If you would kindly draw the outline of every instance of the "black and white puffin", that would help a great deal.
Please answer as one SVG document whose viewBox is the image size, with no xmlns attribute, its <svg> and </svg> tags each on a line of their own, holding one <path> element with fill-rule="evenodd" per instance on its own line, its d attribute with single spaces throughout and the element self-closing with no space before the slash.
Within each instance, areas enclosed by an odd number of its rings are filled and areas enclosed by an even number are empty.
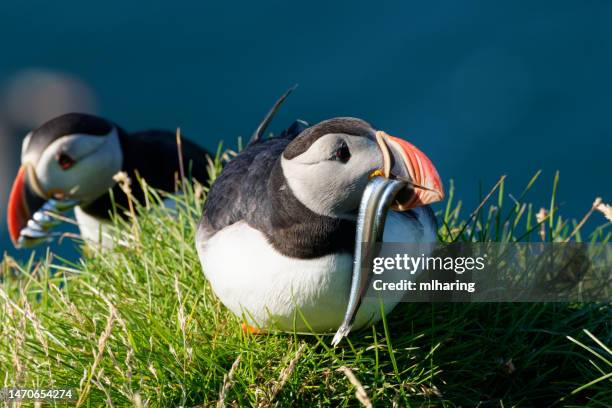
<svg viewBox="0 0 612 408">
<path fill-rule="evenodd" d="M 96 116 L 80 113 L 70 113 L 52 119 L 27 135 L 22 144 L 21 166 L 12 187 L 8 207 L 8 227 L 11 238 L 15 246 L 32 246 L 45 240 L 47 236 L 31 219 L 44 204 L 55 203 L 50 207 L 70 207 L 70 203 L 75 203 L 75 215 L 83 238 L 87 241 L 99 242 L 101 236 L 101 226 L 108 222 L 112 207 L 110 189 L 117 205 L 127 209 L 127 197 L 120 190 L 112 176 L 123 170 L 134 181 L 137 173 L 153 188 L 173 193 L 176 188 L 176 178 L 180 169 L 176 137 L 174 131 L 152 130 L 128 133 L 112 122 Z M 208 152 L 188 140 L 182 140 L 182 153 L 185 167 L 193 178 L 203 183 L 208 182 L 207 161 Z M 140 183 L 133 183 L 132 189 L 135 199 L 144 199 Z M 27 229 L 29 224 L 35 229 Z"/>
<path fill-rule="evenodd" d="M 359 118 L 341 117 L 323 121 L 313 126 L 299 120 L 276 138 L 256 140 L 226 166 L 210 189 L 196 236 L 196 245 L 203 270 L 217 296 L 232 312 L 244 320 L 244 330 L 276 329 L 288 331 L 326 333 L 346 325 L 345 335 L 350 327 L 361 328 L 380 319 L 380 304 L 372 299 L 355 300 L 353 269 L 360 202 L 368 186 L 376 179 L 383 188 L 390 183 L 400 183 L 393 193 L 392 209 L 383 220 L 383 242 L 418 242 L 432 243 L 437 241 L 437 223 L 428 204 L 443 199 L 442 182 L 432 162 L 413 145 L 376 129 Z M 399 299 L 385 299 L 385 312 L 391 311 Z M 347 304 L 359 304 L 359 310 L 347 311 Z M 386 193 L 369 195 L 383 201 Z"/>
</svg>

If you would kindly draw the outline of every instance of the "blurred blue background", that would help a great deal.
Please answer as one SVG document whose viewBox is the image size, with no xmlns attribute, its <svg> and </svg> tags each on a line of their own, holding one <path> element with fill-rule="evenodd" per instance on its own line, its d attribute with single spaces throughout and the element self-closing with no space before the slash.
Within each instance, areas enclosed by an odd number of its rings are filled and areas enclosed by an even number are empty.
<svg viewBox="0 0 612 408">
<path fill-rule="evenodd" d="M 33 127 L 66 110 L 96 112 L 131 130 L 158 127 L 173 129 L 180 126 L 185 135 L 214 150 L 221 139 L 234 147 L 238 136 L 248 137 L 276 98 L 294 82 L 300 85 L 281 111 L 270 130 L 279 131 L 297 117 L 313 122 L 340 115 L 359 116 L 390 133 L 412 141 L 431 157 L 446 183 L 453 178 L 467 214 L 478 204 L 479 184 L 487 191 L 503 173 L 509 175 L 507 191 L 518 193 L 538 168 L 543 170 L 542 178 L 528 198 L 538 206 L 548 204 L 554 171 L 561 170 L 560 208 L 565 217 L 581 218 L 597 195 L 612 202 L 610 161 L 612 154 L 612 2 L 606 0 L 530 2 L 448 1 L 342 2 L 314 1 L 298 3 L 283 1 L 249 2 L 164 2 L 160 1 L 87 3 L 66 0 L 61 2 L 4 2 L 0 8 L 0 136 L 0 250 L 23 257 L 28 252 L 13 250 L 6 234 L 5 214 L 8 191 L 18 165 L 21 138 Z"/>
</svg>

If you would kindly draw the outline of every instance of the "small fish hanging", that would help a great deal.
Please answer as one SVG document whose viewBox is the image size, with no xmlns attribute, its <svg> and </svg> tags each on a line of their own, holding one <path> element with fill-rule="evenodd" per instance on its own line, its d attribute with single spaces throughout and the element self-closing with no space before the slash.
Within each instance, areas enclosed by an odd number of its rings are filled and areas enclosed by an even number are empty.
<svg viewBox="0 0 612 408">
<path fill-rule="evenodd" d="M 52 233 L 52 229 L 61 223 L 57 216 L 70 210 L 77 206 L 79 202 L 72 200 L 64 200 L 48 199 L 39 210 L 34 213 L 32 217 L 28 222 L 26 227 L 21 230 L 17 244 L 19 248 L 29 248 L 51 240 L 56 234 Z"/>
</svg>

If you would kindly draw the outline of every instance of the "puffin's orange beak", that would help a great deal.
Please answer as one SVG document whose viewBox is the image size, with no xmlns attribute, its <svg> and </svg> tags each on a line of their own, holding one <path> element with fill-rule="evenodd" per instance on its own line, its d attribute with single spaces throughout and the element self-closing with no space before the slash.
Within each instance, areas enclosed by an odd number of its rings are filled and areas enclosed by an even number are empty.
<svg viewBox="0 0 612 408">
<path fill-rule="evenodd" d="M 13 245 L 17 246 L 21 230 L 26 227 L 28 220 L 30 219 L 31 213 L 26 203 L 26 189 L 25 182 L 27 169 L 23 165 L 19 170 L 11 190 L 8 206 L 7 221 L 9 232 Z"/>
<path fill-rule="evenodd" d="M 26 227 L 28 222 L 34 213 L 44 204 L 45 200 L 41 198 L 33 191 L 33 187 L 28 183 L 33 179 L 28 175 L 28 166 L 22 164 L 13 183 L 9 198 L 7 216 L 7 223 L 10 237 L 14 246 L 20 248 L 20 232 Z"/>
<path fill-rule="evenodd" d="M 408 182 L 407 188 L 399 192 L 394 203 L 391 208 L 398 211 L 403 211 L 440 201 L 445 197 L 441 179 L 434 165 L 426 155 L 412 144 L 402 139 L 391 136 L 382 131 L 376 131 L 376 139 L 383 156 L 383 167 L 376 173 L 385 177 L 403 180 Z"/>
</svg>

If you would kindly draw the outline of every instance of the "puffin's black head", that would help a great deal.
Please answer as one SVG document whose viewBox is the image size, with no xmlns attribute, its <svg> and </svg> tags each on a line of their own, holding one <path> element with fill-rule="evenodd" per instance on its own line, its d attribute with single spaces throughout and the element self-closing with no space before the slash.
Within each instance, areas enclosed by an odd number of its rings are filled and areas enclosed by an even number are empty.
<svg viewBox="0 0 612 408">
<path fill-rule="evenodd" d="M 335 217 L 342 217 L 357 210 L 360 200 L 368 181 L 372 176 L 379 175 L 389 178 L 400 178 L 408 182 L 411 187 L 399 193 L 393 208 L 397 210 L 404 210 L 438 201 L 444 197 L 441 180 L 433 164 L 423 153 L 410 143 L 375 129 L 368 123 L 360 119 L 352 118 L 335 118 L 324 121 L 305 130 L 288 145 L 282 155 L 281 164 L 287 183 L 298 200 L 312 211 L 318 214 Z"/>
<path fill-rule="evenodd" d="M 70 199 L 82 202 L 92 201 L 102 195 L 114 184 L 113 175 L 121 170 L 123 160 L 117 126 L 106 120 L 92 115 L 77 113 L 69 113 L 50 120 L 27 135 L 22 144 L 21 167 L 13 184 L 8 207 L 8 223 L 11 239 L 16 243 L 20 232 L 34 212 L 49 198 Z"/>
</svg>

